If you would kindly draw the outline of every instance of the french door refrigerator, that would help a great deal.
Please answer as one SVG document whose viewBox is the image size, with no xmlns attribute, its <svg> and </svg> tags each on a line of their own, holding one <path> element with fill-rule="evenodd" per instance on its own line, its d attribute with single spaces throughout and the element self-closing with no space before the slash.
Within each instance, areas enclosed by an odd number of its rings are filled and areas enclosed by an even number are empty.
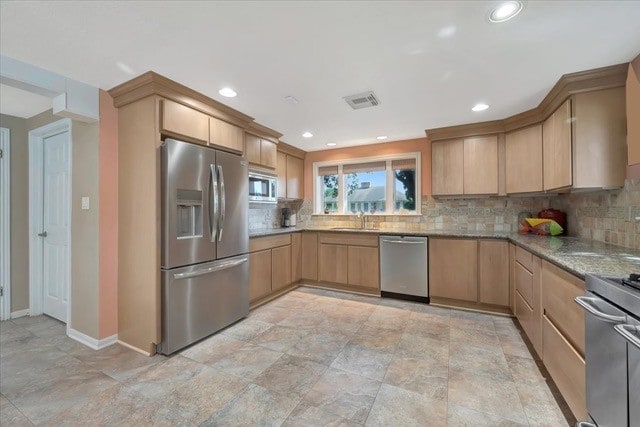
<svg viewBox="0 0 640 427">
<path fill-rule="evenodd" d="M 162 305 L 162 334 L 161 353 L 170 354 L 223 328 L 248 315 L 249 310 L 248 213 L 248 169 L 246 160 L 240 156 L 198 145 L 166 138 L 161 148 L 162 236 L 161 267 Z"/>
</svg>

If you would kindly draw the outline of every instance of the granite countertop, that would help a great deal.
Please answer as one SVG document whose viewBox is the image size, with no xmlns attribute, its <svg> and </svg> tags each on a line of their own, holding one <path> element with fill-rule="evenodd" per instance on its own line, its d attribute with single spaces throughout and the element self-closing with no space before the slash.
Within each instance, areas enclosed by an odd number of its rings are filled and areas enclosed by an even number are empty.
<svg viewBox="0 0 640 427">
<path fill-rule="evenodd" d="M 415 236 L 505 239 L 519 246 L 581 278 L 590 273 L 613 277 L 622 277 L 635 272 L 640 272 L 640 251 L 593 240 L 581 238 L 560 236 L 556 237 L 502 232 L 470 231 L 448 231 L 440 230 L 418 231 L 407 231 L 384 229 L 346 229 L 322 227 L 314 227 L 298 228 L 291 227 L 250 231 L 250 236 L 255 237 L 304 231 L 345 232 L 375 234 L 414 235 Z"/>
</svg>

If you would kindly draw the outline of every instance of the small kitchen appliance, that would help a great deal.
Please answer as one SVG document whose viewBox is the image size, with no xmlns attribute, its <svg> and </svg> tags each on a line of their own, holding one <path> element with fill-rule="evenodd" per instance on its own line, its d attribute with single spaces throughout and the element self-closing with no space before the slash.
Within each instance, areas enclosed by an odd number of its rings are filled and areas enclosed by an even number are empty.
<svg viewBox="0 0 640 427">
<path fill-rule="evenodd" d="M 291 225 L 291 212 L 290 208 L 282 208 L 281 217 L 281 226 L 284 227 L 290 227 Z"/>
</svg>

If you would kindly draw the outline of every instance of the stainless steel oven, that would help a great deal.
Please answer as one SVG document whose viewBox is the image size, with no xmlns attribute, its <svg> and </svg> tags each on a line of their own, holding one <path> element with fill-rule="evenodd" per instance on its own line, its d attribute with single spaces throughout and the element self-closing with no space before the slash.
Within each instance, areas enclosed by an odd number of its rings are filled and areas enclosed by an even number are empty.
<svg viewBox="0 0 640 427">
<path fill-rule="evenodd" d="M 249 202 L 268 203 L 277 203 L 277 175 L 263 172 L 251 171 L 249 173 Z"/>
<path fill-rule="evenodd" d="M 590 425 L 620 427 L 640 427 L 640 414 L 638 397 L 640 393 L 640 340 L 640 292 L 632 287 L 624 286 L 622 279 L 611 279 L 587 274 L 585 285 L 587 295 L 577 297 L 576 302 L 585 309 L 585 350 L 586 372 L 586 405 L 590 420 L 578 424 L 584 426 Z"/>
</svg>

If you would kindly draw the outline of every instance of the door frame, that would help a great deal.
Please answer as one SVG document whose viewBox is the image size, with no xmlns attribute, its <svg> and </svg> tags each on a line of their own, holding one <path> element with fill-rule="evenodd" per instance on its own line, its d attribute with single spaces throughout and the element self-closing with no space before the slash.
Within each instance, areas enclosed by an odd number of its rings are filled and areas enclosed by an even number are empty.
<svg viewBox="0 0 640 427">
<path fill-rule="evenodd" d="M 44 167 L 44 139 L 66 131 L 68 135 L 68 153 L 69 157 L 68 170 L 68 186 L 67 190 L 69 207 L 67 220 L 69 225 L 67 238 L 68 240 L 67 253 L 69 277 L 67 293 L 68 297 L 67 316 L 67 332 L 70 328 L 71 314 L 71 291 L 72 287 L 71 266 L 72 187 L 72 120 L 65 118 L 30 131 L 29 136 L 29 314 L 33 316 L 43 314 L 43 241 L 37 234 L 42 232 L 43 220 Z"/>
<path fill-rule="evenodd" d="M 4 127 L 0 129 L 0 147 L 3 161 L 0 167 L 0 183 L 1 187 L 0 210 L 0 235 L 2 236 L 0 243 L 0 282 L 3 289 L 2 304 L 0 308 L 0 320 L 8 320 L 11 316 L 11 245 L 10 208 L 11 204 L 10 200 L 11 176 L 10 170 L 11 166 L 10 147 L 10 130 Z"/>
</svg>

